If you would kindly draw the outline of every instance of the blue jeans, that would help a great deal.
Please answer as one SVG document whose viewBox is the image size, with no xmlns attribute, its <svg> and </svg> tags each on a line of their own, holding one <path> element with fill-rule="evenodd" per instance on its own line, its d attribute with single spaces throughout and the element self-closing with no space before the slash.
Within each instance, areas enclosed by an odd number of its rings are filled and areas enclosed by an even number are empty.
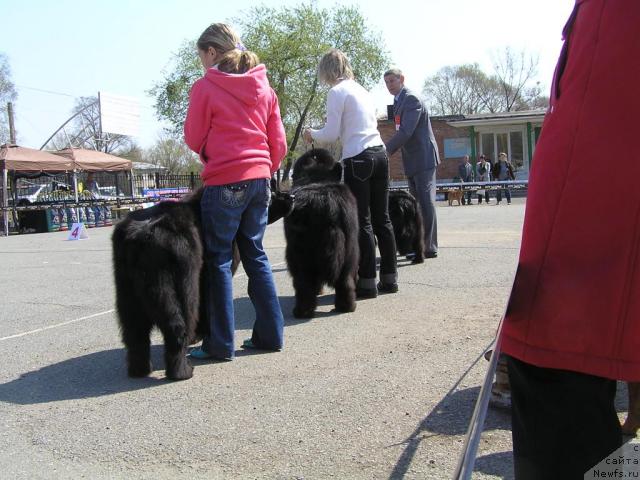
<svg viewBox="0 0 640 480">
<path fill-rule="evenodd" d="M 511 193 L 509 188 L 499 188 L 497 191 L 497 203 L 501 202 L 502 198 L 502 193 L 504 190 L 506 198 L 509 204 L 511 201 Z"/>
<path fill-rule="evenodd" d="M 202 347 L 205 352 L 218 357 L 231 358 L 235 355 L 234 334 L 235 329 L 232 284 L 232 241 L 236 239 L 243 266 L 248 278 L 248 292 L 256 313 L 252 337 L 255 346 L 267 349 L 281 349 L 283 345 L 283 334 L 284 320 L 276 291 L 270 264 L 262 245 L 267 222 L 270 188 L 268 179 L 255 179 L 227 185 L 205 187 L 201 201 L 202 226 L 206 250 L 205 268 L 207 269 L 208 289 L 204 296 L 210 332 L 203 342 Z"/>
</svg>

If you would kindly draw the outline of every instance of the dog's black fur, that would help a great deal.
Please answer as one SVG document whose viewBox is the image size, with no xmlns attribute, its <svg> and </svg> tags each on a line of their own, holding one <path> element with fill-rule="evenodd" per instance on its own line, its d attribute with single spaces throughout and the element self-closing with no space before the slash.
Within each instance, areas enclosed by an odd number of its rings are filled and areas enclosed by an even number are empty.
<svg viewBox="0 0 640 480">
<path fill-rule="evenodd" d="M 209 332 L 204 303 L 200 301 L 206 285 L 205 272 L 203 265 L 204 245 L 201 232 L 200 201 L 203 193 L 201 189 L 177 202 L 162 202 L 150 208 L 131 212 L 114 228 L 112 240 L 116 295 L 116 303 L 123 342 L 127 351 L 128 375 L 134 377 L 148 376 L 152 369 L 150 358 L 150 332 L 155 325 L 164 336 L 166 377 L 173 380 L 191 379 L 193 368 L 186 357 L 187 347 Z M 234 244 L 233 273 L 238 268 L 239 254 Z"/>
<path fill-rule="evenodd" d="M 424 252 L 425 248 L 424 237 L 424 230 L 422 218 L 416 199 L 409 193 L 405 191 L 392 191 L 389 192 L 389 213 L 394 231 L 398 253 L 402 255 L 415 254 L 412 263 L 416 264 L 424 262 Z"/>
<path fill-rule="evenodd" d="M 292 179 L 293 207 L 284 220 L 286 243 L 286 260 L 293 283 L 296 299 L 293 315 L 297 318 L 312 318 L 317 305 L 317 297 L 325 284 L 335 288 L 335 309 L 341 312 L 350 312 L 356 309 L 356 287 L 359 257 L 357 208 L 355 199 L 347 186 L 341 183 L 342 165 L 336 161 L 326 149 L 312 149 L 300 157 L 294 165 Z M 281 198 L 274 201 L 272 208 L 285 200 Z"/>
</svg>

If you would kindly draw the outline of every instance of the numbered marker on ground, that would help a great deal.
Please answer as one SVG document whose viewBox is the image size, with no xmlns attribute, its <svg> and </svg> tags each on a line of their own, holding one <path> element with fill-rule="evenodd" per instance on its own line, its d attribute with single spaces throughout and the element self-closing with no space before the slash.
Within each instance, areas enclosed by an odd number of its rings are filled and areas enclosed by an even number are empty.
<svg viewBox="0 0 640 480">
<path fill-rule="evenodd" d="M 72 240 L 89 239 L 88 235 L 86 231 L 84 223 L 72 223 L 72 227 L 69 231 L 69 235 L 67 240 Z"/>
</svg>

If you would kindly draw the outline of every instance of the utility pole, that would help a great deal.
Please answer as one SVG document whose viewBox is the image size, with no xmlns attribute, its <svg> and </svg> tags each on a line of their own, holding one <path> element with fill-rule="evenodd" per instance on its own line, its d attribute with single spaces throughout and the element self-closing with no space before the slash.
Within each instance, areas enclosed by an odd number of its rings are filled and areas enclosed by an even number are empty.
<svg viewBox="0 0 640 480">
<path fill-rule="evenodd" d="M 12 102 L 8 102 L 7 105 L 8 116 L 9 122 L 10 138 L 9 143 L 12 144 L 16 144 L 16 136 L 14 120 L 13 107 Z"/>
</svg>

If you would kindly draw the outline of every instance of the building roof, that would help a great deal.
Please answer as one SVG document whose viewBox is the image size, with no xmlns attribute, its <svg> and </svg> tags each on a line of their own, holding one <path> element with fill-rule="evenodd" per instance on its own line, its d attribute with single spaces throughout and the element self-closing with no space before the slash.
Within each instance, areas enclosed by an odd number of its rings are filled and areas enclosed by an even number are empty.
<svg viewBox="0 0 640 480">
<path fill-rule="evenodd" d="M 525 110 L 523 111 L 517 111 L 494 113 L 488 113 L 469 115 L 463 115 L 461 119 L 449 120 L 446 122 L 450 125 L 456 127 L 483 126 L 513 124 L 521 124 L 531 122 L 542 123 L 547 110 Z"/>
<path fill-rule="evenodd" d="M 162 172 L 168 169 L 166 167 L 159 165 L 146 162 L 132 162 L 132 167 L 134 171 L 156 172 Z"/>
</svg>

